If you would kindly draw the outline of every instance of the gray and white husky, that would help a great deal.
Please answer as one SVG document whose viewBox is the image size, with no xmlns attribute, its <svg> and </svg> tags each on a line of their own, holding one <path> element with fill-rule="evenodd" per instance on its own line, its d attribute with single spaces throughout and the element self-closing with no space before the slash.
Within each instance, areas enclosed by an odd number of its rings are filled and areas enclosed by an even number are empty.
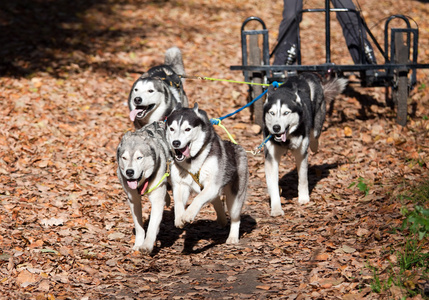
<svg viewBox="0 0 429 300">
<path fill-rule="evenodd" d="M 220 198 L 223 193 L 226 197 L 226 205 L 229 212 L 231 223 L 229 235 L 226 243 L 238 243 L 241 212 L 243 204 L 246 198 L 249 173 L 246 153 L 243 148 L 228 141 L 224 141 L 218 136 L 209 120 L 205 111 L 199 109 L 196 103 L 193 108 L 177 108 L 167 119 L 166 137 L 169 145 L 172 150 L 175 162 L 171 170 L 171 179 L 173 191 L 175 218 L 175 226 L 181 228 L 187 223 L 191 223 L 204 205 L 211 202 L 215 208 L 218 223 L 225 226 L 227 222 L 223 203 Z M 189 206 L 184 210 L 191 192 L 198 193 Z"/>
<path fill-rule="evenodd" d="M 164 178 L 167 171 L 167 166 L 171 157 L 165 137 L 165 123 L 161 121 L 147 125 L 134 132 L 129 131 L 122 138 L 117 150 L 117 158 L 118 164 L 117 175 L 128 197 L 128 201 L 133 219 L 136 233 L 135 243 L 133 249 L 149 253 L 152 251 L 158 232 L 163 213 L 164 205 L 169 205 L 170 198 L 167 193 L 167 180 Z M 149 223 L 146 235 L 143 226 L 141 196 L 147 194 L 151 204 L 151 210 Z"/>
<path fill-rule="evenodd" d="M 308 147 L 314 152 L 318 151 L 318 141 L 326 115 L 326 101 L 332 99 L 342 92 L 347 84 L 347 80 L 342 78 L 332 78 L 323 82 L 315 73 L 302 73 L 301 75 L 289 77 L 277 90 L 270 86 L 267 99 L 264 105 L 264 136 L 273 135 L 265 145 L 265 170 L 267 186 L 271 201 L 271 216 L 284 215 L 281 206 L 278 181 L 279 173 L 279 163 L 282 155 L 290 149 L 295 158 L 298 174 L 298 204 L 304 204 L 309 202 L 308 173 Z"/>
<path fill-rule="evenodd" d="M 185 71 L 182 56 L 180 49 L 176 47 L 172 47 L 167 50 L 165 54 L 165 61 L 164 65 L 155 66 L 145 73 L 138 79 L 134 83 L 130 92 L 128 100 L 128 104 L 130 111 L 130 118 L 134 123 L 136 130 L 147 124 L 151 124 L 152 122 L 164 120 L 173 110 L 179 103 L 186 107 L 188 106 L 188 100 L 183 87 L 184 80 L 180 75 L 185 75 Z"/>
</svg>

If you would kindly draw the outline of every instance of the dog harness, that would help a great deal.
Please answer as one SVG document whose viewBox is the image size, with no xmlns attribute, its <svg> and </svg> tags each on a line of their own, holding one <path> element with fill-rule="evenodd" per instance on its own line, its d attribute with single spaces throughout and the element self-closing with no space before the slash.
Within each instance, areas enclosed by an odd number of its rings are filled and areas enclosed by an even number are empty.
<svg viewBox="0 0 429 300">
<path fill-rule="evenodd" d="M 146 195 L 150 193 L 158 187 L 170 174 L 170 161 L 168 161 L 167 164 L 167 168 L 166 172 L 157 184 L 149 189 L 145 192 L 144 191 L 143 195 Z"/>
<path fill-rule="evenodd" d="M 197 173 L 192 173 L 186 170 L 188 173 L 199 186 L 202 191 L 204 187 L 200 182 L 199 180 L 200 172 L 199 170 Z"/>
</svg>

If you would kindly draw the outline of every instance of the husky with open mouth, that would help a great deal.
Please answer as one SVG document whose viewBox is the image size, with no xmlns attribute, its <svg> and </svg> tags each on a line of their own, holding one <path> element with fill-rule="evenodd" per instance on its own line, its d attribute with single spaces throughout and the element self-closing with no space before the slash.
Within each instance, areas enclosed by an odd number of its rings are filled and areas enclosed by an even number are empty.
<svg viewBox="0 0 429 300">
<path fill-rule="evenodd" d="M 134 132 L 129 131 L 122 138 L 117 150 L 117 157 L 118 165 L 117 174 L 122 186 L 128 197 L 128 201 L 133 219 L 136 233 L 135 243 L 133 249 L 149 253 L 152 252 L 155 243 L 163 213 L 164 205 L 169 205 L 170 198 L 167 193 L 167 187 L 168 165 L 171 158 L 165 136 L 165 122 L 159 121 L 145 126 Z M 143 227 L 141 197 L 147 194 L 151 204 L 151 213 L 146 235 Z"/>
<path fill-rule="evenodd" d="M 268 97 L 264 105 L 264 137 L 273 136 L 265 145 L 265 170 L 267 186 L 271 201 L 271 216 L 284 215 L 281 205 L 278 180 L 280 157 L 290 149 L 295 158 L 298 174 L 298 204 L 304 204 L 309 202 L 308 173 L 308 147 L 315 153 L 318 149 L 318 140 L 320 136 L 326 113 L 326 102 L 332 99 L 341 93 L 347 84 L 347 80 L 343 78 L 332 78 L 328 80 L 322 80 L 318 75 L 311 73 L 302 73 L 301 75 L 289 77 L 277 90 L 273 86 L 269 86 Z"/>
<path fill-rule="evenodd" d="M 177 108 L 167 119 L 166 135 L 168 144 L 173 153 L 175 162 L 171 169 L 171 179 L 173 190 L 175 217 L 175 226 L 181 228 L 187 223 L 191 223 L 204 205 L 208 203 L 212 203 L 217 214 L 217 222 L 223 226 L 227 223 L 224 206 L 220 198 L 223 193 L 226 197 L 226 202 L 231 222 L 230 231 L 226 243 L 238 243 L 241 212 L 242 207 L 247 195 L 247 189 L 249 173 L 246 153 L 243 148 L 228 141 L 224 141 L 218 136 L 209 120 L 205 111 L 199 109 L 196 103 L 193 108 Z M 191 192 L 197 193 L 191 204 L 184 210 Z"/>
<path fill-rule="evenodd" d="M 186 108 L 188 105 L 188 100 L 183 87 L 184 79 L 179 75 L 185 75 L 185 70 L 180 49 L 176 47 L 172 47 L 167 50 L 165 56 L 165 61 L 164 65 L 155 66 L 141 76 L 133 85 L 129 95 L 128 102 L 130 113 L 130 118 L 133 122 L 136 130 L 147 124 L 151 124 L 152 122 L 164 120 L 173 110 L 179 103 Z"/>
</svg>

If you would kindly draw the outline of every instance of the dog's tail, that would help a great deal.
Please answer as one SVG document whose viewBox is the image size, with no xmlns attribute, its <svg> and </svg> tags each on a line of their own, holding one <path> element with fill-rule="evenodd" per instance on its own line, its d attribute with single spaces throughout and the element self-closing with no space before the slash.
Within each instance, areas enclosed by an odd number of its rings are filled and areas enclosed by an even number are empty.
<svg viewBox="0 0 429 300">
<path fill-rule="evenodd" d="M 343 92 L 348 82 L 348 80 L 344 78 L 335 77 L 323 82 L 323 86 L 324 96 L 326 101 L 330 101 Z"/>
<path fill-rule="evenodd" d="M 165 54 L 165 64 L 170 66 L 176 74 L 183 75 L 185 75 L 185 70 L 183 61 L 181 51 L 178 47 L 172 47 L 168 49 L 167 50 Z M 182 81 L 184 80 L 182 77 Z"/>
</svg>

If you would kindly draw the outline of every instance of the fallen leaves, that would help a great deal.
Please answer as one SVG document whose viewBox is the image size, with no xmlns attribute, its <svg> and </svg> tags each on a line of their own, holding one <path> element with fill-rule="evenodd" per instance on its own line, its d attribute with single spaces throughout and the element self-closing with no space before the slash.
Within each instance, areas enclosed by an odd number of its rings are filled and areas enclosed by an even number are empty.
<svg viewBox="0 0 429 300">
<path fill-rule="evenodd" d="M 355 299 L 369 295 L 371 273 L 365 273 L 365 263 L 382 266 L 397 257 L 386 257 L 384 251 L 403 238 L 389 232 L 390 226 L 399 226 L 401 220 L 400 205 L 391 202 L 401 185 L 414 183 L 427 176 L 429 114 L 427 86 L 414 90 L 411 98 L 413 110 L 407 128 L 396 126 L 394 112 L 384 105 L 384 91 L 354 87 L 352 94 L 341 95 L 333 106 L 321 136 L 319 153 L 311 154 L 309 171 L 311 202 L 305 206 L 297 206 L 297 176 L 292 155 L 283 156 L 280 168 L 284 217 L 274 218 L 269 217 L 269 202 L 266 192 L 263 154 L 249 155 L 250 185 L 241 225 L 241 244 L 234 246 L 224 244 L 228 230 L 217 227 L 211 206 L 205 207 L 194 223 L 182 230 L 173 226 L 173 207 L 166 207 L 153 257 L 133 250 L 132 221 L 124 193 L 116 177 L 115 151 L 121 135 L 131 128 L 125 103 L 132 83 L 142 72 L 162 61 L 164 50 L 175 44 L 182 48 L 187 74 L 242 80 L 242 73 L 229 71 L 229 66 L 241 63 L 239 32 L 242 20 L 256 12 L 265 20 L 270 31 L 270 44 L 274 44 L 281 15 L 280 2 L 250 1 L 216 1 L 188 3 L 163 2 L 164 10 L 152 4 L 143 7 L 133 2 L 99 3 L 79 12 L 69 11 L 75 23 L 61 22 L 60 28 L 67 28 L 66 41 L 51 35 L 38 49 L 24 50 L 25 58 L 10 59 L 17 74 L 0 77 L 0 240 L 0 293 L 4 298 L 19 299 L 32 295 L 35 299 L 136 298 L 222 298 L 246 299 L 271 297 L 288 299 L 327 298 Z M 191 103 L 197 102 L 213 117 L 219 117 L 246 103 L 248 86 L 186 80 L 185 87 Z M 249 109 L 222 122 L 246 150 L 252 150 L 262 142 L 261 127 L 251 124 Z M 383 18 L 377 3 L 364 0 L 361 4 L 371 21 Z M 370 182 L 368 196 L 348 186 L 361 176 Z M 335 47 L 342 59 L 349 58 L 340 33 L 334 30 Z M 320 45 L 319 36 L 307 21 L 305 35 Z M 424 4 L 413 1 L 414 14 L 422 13 L 421 29 L 429 27 L 420 8 Z M 33 16 L 59 17 L 66 12 L 43 15 L 39 6 L 31 6 L 39 12 Z M 400 0 L 391 4 L 386 10 L 410 7 Z M 422 32 L 421 49 L 429 48 L 427 32 Z M 21 40 L 11 34 L 8 42 L 22 47 Z M 148 199 L 143 199 L 145 221 L 150 211 Z M 17 68 L 31 68 L 31 75 L 20 76 Z M 427 72 L 419 72 L 419 85 L 426 80 Z M 43 36 L 31 35 L 31 46 Z M 419 286 L 419 281 L 406 282 L 409 288 Z M 56 48 L 52 41 L 66 43 L 64 48 Z M 391 289 L 389 296 L 398 295 L 404 291 Z M 319 52 L 309 58 L 324 61 Z M 76 44 L 85 44 L 85 49 L 76 49 Z M 21 48 L 11 47 L 18 56 Z M 16 35 L 25 38 L 25 30 Z M 373 299 L 384 295 L 371 294 Z M 307 6 L 317 6 L 313 0 Z M 225 34 L 212 28 L 222 28 Z M 23 15 L 20 22 L 29 20 Z"/>
</svg>

